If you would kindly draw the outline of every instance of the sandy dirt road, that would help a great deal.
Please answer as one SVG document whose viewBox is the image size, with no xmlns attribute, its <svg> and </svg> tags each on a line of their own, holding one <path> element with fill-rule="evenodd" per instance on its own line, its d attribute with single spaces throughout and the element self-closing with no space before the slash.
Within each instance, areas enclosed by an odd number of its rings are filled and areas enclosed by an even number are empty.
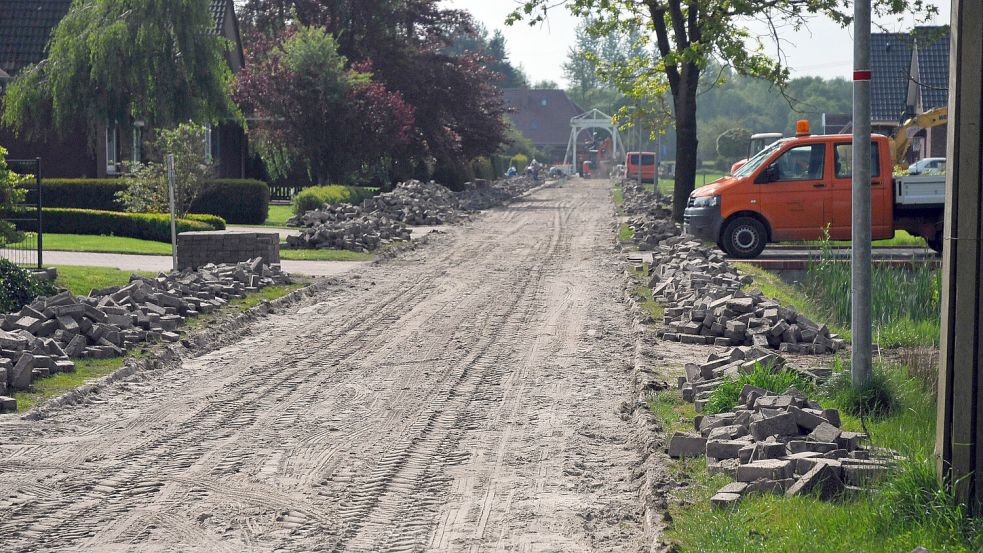
<svg viewBox="0 0 983 553">
<path fill-rule="evenodd" d="M 541 551 L 638 551 L 644 542 L 634 470 L 641 460 L 618 408 L 630 396 L 630 336 L 617 255 L 611 250 L 614 216 L 607 184 L 577 182 L 543 190 L 507 208 L 492 211 L 391 262 L 370 266 L 291 309 L 268 316 L 244 329 L 233 344 L 187 360 L 167 370 L 145 372 L 37 422 L 0 418 L 0 550 L 5 551 Z"/>
</svg>

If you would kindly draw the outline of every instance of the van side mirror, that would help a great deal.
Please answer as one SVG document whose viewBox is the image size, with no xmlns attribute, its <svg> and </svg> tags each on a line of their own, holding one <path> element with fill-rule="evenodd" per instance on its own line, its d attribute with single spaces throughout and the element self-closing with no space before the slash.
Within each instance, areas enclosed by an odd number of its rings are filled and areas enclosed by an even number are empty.
<svg viewBox="0 0 983 553">
<path fill-rule="evenodd" d="M 765 184 L 779 180 L 779 169 L 777 165 L 773 163 L 765 167 L 755 180 L 756 184 Z"/>
</svg>

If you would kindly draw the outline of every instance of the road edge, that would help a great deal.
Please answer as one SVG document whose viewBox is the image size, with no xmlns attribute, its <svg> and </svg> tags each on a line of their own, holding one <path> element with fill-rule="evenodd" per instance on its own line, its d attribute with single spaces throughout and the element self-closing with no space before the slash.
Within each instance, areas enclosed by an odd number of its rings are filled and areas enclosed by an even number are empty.
<svg viewBox="0 0 983 553">
<path fill-rule="evenodd" d="M 668 509 L 667 492 L 672 483 L 665 470 L 668 459 L 661 446 L 665 439 L 665 431 L 655 415 L 648 409 L 647 398 L 649 394 L 669 387 L 656 367 L 645 353 L 646 344 L 657 343 L 656 332 L 645 323 L 648 318 L 634 294 L 634 290 L 638 283 L 636 278 L 626 269 L 623 280 L 625 300 L 628 306 L 629 326 L 633 341 L 631 405 L 627 406 L 632 428 L 632 439 L 642 456 L 642 462 L 636 470 L 636 479 L 639 483 L 638 496 L 642 506 L 644 528 L 648 551 L 659 553 L 670 551 L 672 546 L 662 539 Z"/>
</svg>

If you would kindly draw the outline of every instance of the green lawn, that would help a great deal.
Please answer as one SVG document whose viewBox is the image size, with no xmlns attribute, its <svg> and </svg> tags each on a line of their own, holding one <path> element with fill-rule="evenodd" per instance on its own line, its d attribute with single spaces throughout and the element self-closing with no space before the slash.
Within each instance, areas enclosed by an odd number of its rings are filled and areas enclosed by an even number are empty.
<svg viewBox="0 0 983 553">
<path fill-rule="evenodd" d="M 111 236 L 66 234 L 45 233 L 43 237 L 44 250 L 107 253 L 120 253 L 154 255 L 171 255 L 171 244 L 160 242 L 123 237 Z M 19 244 L 26 249 L 31 249 L 35 248 L 33 237 Z M 14 249 L 19 245 L 13 245 Z"/>
<path fill-rule="evenodd" d="M 349 251 L 345 250 L 323 249 L 281 249 L 280 254 L 282 260 L 313 261 L 351 261 L 356 262 L 372 261 L 374 258 L 374 254 Z"/>
<path fill-rule="evenodd" d="M 123 285 L 129 282 L 130 277 L 133 272 L 109 268 L 81 266 L 58 266 L 58 274 L 57 285 L 66 288 L 76 295 L 87 295 L 92 289 Z M 147 277 L 154 277 L 155 273 L 137 271 L 137 275 Z"/>
<path fill-rule="evenodd" d="M 292 206 L 288 205 L 270 205 L 267 219 L 263 226 L 284 227 L 288 218 L 293 216 Z"/>
<path fill-rule="evenodd" d="M 44 234 L 44 250 L 59 251 L 152 255 L 171 255 L 171 244 L 153 241 L 111 236 L 76 235 L 68 234 Z M 297 250 L 281 249 L 281 259 L 285 260 L 320 261 L 371 261 L 375 255 L 341 250 Z"/>
</svg>

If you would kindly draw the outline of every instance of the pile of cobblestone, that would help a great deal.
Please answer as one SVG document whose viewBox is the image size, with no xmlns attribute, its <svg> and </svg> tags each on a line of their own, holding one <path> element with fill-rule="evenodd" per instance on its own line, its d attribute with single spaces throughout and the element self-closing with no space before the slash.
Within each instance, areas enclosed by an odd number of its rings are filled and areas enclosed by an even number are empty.
<svg viewBox="0 0 983 553">
<path fill-rule="evenodd" d="M 671 215 L 671 200 L 659 192 L 649 190 L 632 180 L 622 180 L 621 185 L 624 201 L 622 208 L 627 215 L 645 215 L 659 219 L 668 219 Z"/>
<path fill-rule="evenodd" d="M 319 216 L 330 214 L 335 220 L 328 219 L 312 227 L 305 228 L 299 236 L 287 236 L 287 244 L 293 249 L 340 249 L 359 252 L 370 252 L 390 243 L 410 240 L 411 230 L 401 222 L 373 214 L 351 217 L 350 206 L 344 205 L 326 207 L 323 211 L 318 212 Z"/>
<path fill-rule="evenodd" d="M 756 290 L 744 293 L 743 288 L 753 282 L 753 277 L 741 273 L 725 260 L 722 253 L 705 248 L 700 242 L 688 237 L 675 237 L 662 242 L 654 254 L 649 283 L 655 299 L 666 306 L 664 321 L 669 327 L 659 331 L 659 337 L 669 341 L 720 346 L 751 345 L 789 353 L 822 354 L 838 351 L 845 347 L 845 341 L 829 331 L 827 325 L 815 323 L 791 307 L 784 307 Z"/>
<path fill-rule="evenodd" d="M 62 372 L 75 371 L 74 358 L 106 358 L 123 355 L 127 350 L 143 342 L 176 342 L 181 338 L 176 329 L 188 319 L 200 313 L 209 313 L 234 299 L 271 285 L 290 283 L 289 276 L 281 271 L 279 265 L 265 265 L 261 257 L 251 261 L 234 264 L 210 265 L 147 278 L 134 275 L 126 286 L 92 290 L 88 296 L 75 296 L 67 291 L 52 296 L 39 298 L 16 313 L 5 315 L 0 322 L 0 411 L 16 411 L 16 400 L 5 395 L 8 391 L 28 390 L 34 380 Z"/>
<path fill-rule="evenodd" d="M 480 181 L 466 184 L 463 191 L 456 193 L 439 184 L 414 181 L 398 184 L 395 190 L 364 200 L 361 205 L 343 204 L 326 204 L 321 208 L 289 219 L 287 225 L 304 228 L 300 236 L 287 237 L 287 243 L 291 248 L 310 249 L 341 249 L 362 252 L 371 252 L 389 243 L 410 240 L 411 232 L 406 225 L 441 225 L 458 221 L 466 217 L 468 212 L 486 209 L 504 204 L 534 187 L 537 183 L 529 178 L 516 178 L 494 182 Z"/>
<path fill-rule="evenodd" d="M 824 499 L 832 498 L 847 490 L 860 490 L 886 475 L 896 460 L 893 452 L 865 447 L 866 434 L 842 431 L 839 411 L 825 408 L 792 386 L 780 394 L 747 384 L 741 390 L 735 409 L 721 413 L 701 415 L 694 418 L 694 432 L 676 432 L 669 441 L 667 451 L 670 457 L 706 457 L 709 474 L 726 474 L 736 481 L 721 488 L 711 500 L 712 506 L 717 508 L 738 503 L 746 494 L 759 492 L 784 494 L 790 496 L 815 494 Z M 748 373 L 759 367 L 774 371 L 785 370 L 795 371 L 818 381 L 828 377 L 831 371 L 819 368 L 800 370 L 789 366 L 781 356 L 754 348 L 736 348 L 721 354 L 712 354 L 704 365 L 688 365 L 680 386 L 685 400 L 696 402 L 697 412 L 702 411 L 710 394 L 721 384 L 739 374 Z"/>
<path fill-rule="evenodd" d="M 627 224 L 633 232 L 632 241 L 642 251 L 654 251 L 666 240 L 680 235 L 682 231 L 681 226 L 670 218 L 671 212 L 663 216 L 655 217 L 651 216 L 637 217 L 629 220 Z"/>
</svg>

